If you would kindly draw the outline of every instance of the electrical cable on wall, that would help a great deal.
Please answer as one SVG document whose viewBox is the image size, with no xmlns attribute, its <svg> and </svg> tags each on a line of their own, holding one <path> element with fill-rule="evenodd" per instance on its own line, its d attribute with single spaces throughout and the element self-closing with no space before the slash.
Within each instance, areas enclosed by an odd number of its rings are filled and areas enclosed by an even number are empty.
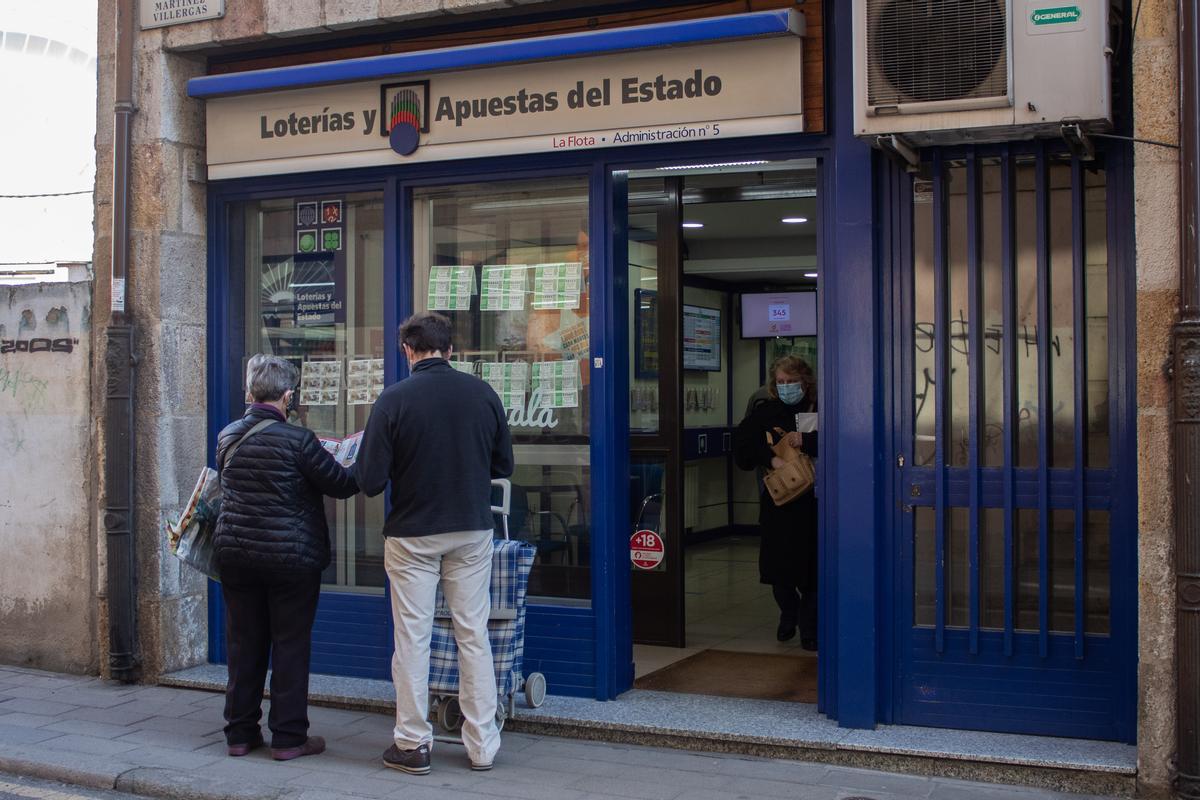
<svg viewBox="0 0 1200 800">
<path fill-rule="evenodd" d="M 19 199 L 42 198 L 69 196 L 87 194 L 92 194 L 93 190 L 89 189 L 87 190 L 82 190 L 63 192 L 32 194 L 10 194 L 0 195 L 0 199 Z"/>
</svg>

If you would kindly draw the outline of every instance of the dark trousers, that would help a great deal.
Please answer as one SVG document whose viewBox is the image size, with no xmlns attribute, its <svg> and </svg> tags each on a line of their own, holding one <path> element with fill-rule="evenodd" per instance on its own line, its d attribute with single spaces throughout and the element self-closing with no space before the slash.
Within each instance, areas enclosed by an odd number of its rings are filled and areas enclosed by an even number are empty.
<svg viewBox="0 0 1200 800">
<path fill-rule="evenodd" d="M 252 743 L 261 735 L 259 725 L 266 674 L 271 665 L 271 704 L 268 720 L 273 748 L 289 748 L 304 744 L 308 735 L 307 702 L 312 630 L 320 589 L 320 574 L 314 571 L 285 573 L 223 566 L 221 572 L 225 613 L 228 662 L 228 678 L 224 716 L 227 723 L 224 729 L 228 745 Z"/>
<path fill-rule="evenodd" d="M 802 591 L 800 587 L 793 584 L 777 583 L 772 585 L 773 596 L 781 611 L 781 621 L 798 625 L 801 639 L 816 639 L 818 628 L 818 614 L 817 593 L 814 581 L 812 588 Z"/>
</svg>

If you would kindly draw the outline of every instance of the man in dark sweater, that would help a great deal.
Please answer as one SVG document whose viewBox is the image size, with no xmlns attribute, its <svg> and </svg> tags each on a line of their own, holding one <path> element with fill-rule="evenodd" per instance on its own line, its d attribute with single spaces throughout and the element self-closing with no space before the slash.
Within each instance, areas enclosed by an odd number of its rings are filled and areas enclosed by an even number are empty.
<svg viewBox="0 0 1200 800">
<path fill-rule="evenodd" d="M 410 318 L 400 327 L 399 340 L 412 371 L 410 377 L 387 388 L 373 406 L 354 469 L 357 482 L 366 495 L 378 495 L 390 481 L 391 510 L 385 523 L 385 567 L 390 583 L 395 642 L 392 672 L 396 695 L 394 742 L 382 756 L 385 766 L 414 774 L 429 773 L 433 730 L 428 720 L 428 679 L 430 664 L 430 643 L 437 585 L 440 579 L 453 620 L 459 655 L 463 739 L 473 769 L 490 770 L 501 739 L 495 722 L 497 690 L 487 628 L 492 555 L 491 479 L 511 476 L 514 467 L 511 439 L 503 406 L 494 390 L 479 378 L 453 370 L 447 361 L 453 347 L 450 320 L 439 314 L 424 311 Z"/>
</svg>

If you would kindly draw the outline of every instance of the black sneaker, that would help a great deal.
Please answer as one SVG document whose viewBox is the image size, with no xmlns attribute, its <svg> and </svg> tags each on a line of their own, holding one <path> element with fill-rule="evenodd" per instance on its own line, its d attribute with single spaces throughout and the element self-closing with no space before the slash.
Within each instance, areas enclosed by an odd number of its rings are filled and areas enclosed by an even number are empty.
<svg viewBox="0 0 1200 800">
<path fill-rule="evenodd" d="M 797 630 L 797 626 L 795 622 L 781 621 L 777 629 L 777 641 L 784 642 L 791 640 L 795 635 Z"/>
<path fill-rule="evenodd" d="M 384 766 L 418 776 L 430 773 L 430 748 L 428 744 L 424 744 L 415 749 L 407 750 L 401 750 L 393 743 L 385 752 L 382 757 Z"/>
</svg>

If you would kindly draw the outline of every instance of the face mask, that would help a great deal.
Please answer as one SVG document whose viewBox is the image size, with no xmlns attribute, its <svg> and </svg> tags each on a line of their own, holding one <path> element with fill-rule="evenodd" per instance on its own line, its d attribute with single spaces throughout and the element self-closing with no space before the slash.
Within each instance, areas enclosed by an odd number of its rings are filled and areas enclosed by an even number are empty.
<svg viewBox="0 0 1200 800">
<path fill-rule="evenodd" d="M 804 392 L 803 385 L 799 383 L 791 384 L 777 384 L 777 391 L 781 401 L 790 406 L 799 404 L 804 399 Z"/>
</svg>

